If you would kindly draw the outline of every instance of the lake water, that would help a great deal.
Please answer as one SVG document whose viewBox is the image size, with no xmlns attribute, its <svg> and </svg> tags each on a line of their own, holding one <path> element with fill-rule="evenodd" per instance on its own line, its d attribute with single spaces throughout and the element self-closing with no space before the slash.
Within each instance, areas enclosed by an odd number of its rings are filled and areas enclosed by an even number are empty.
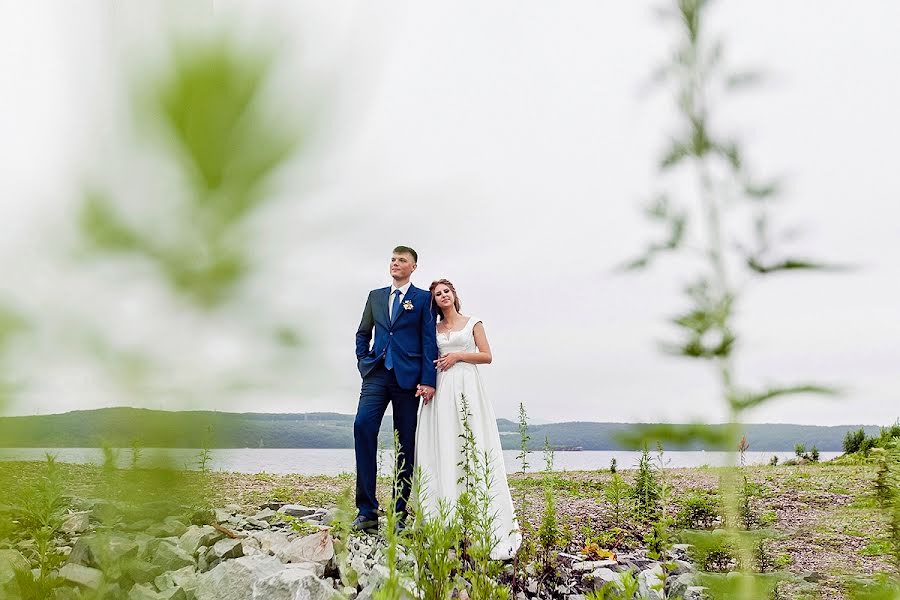
<svg viewBox="0 0 900 600">
<path fill-rule="evenodd" d="M 217 449 L 210 451 L 208 466 L 211 470 L 250 473 L 325 475 L 336 475 L 343 472 L 355 472 L 354 450 L 350 449 Z M 555 451 L 553 470 L 566 471 L 608 469 L 611 459 L 615 458 L 620 469 L 632 469 L 637 463 L 641 453 L 626 451 Z M 103 450 L 96 448 L 0 448 L 0 461 L 43 461 L 47 452 L 55 454 L 59 462 L 103 464 Z M 668 468 L 726 465 L 728 458 L 728 452 L 672 451 L 664 454 Z M 199 451 L 194 449 L 172 449 L 168 450 L 142 449 L 140 464 L 148 466 L 162 453 L 169 458 L 170 464 L 191 469 L 198 468 Z M 773 455 L 777 455 L 780 463 L 794 456 L 792 452 L 768 452 L 756 451 L 745 453 L 746 464 L 767 464 Z M 520 468 L 516 457 L 518 450 L 503 451 L 507 472 L 517 472 Z M 544 468 L 543 452 L 532 452 L 528 454 L 529 471 L 538 471 Z M 119 449 L 118 464 L 124 467 L 131 463 L 131 449 Z M 390 473 L 390 452 L 384 452 L 381 458 L 381 469 L 384 474 Z M 824 461 L 840 455 L 836 452 L 820 452 L 820 459 Z"/>
</svg>

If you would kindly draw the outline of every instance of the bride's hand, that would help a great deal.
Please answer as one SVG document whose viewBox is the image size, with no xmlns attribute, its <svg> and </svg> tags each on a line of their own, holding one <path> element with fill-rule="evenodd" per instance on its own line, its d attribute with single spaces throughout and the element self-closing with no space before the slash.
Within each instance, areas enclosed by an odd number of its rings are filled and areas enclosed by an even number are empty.
<svg viewBox="0 0 900 600">
<path fill-rule="evenodd" d="M 449 353 L 440 357 L 438 360 L 434 361 L 436 366 L 438 370 L 442 371 L 446 371 L 456 364 L 459 360 L 457 353 Z"/>
</svg>

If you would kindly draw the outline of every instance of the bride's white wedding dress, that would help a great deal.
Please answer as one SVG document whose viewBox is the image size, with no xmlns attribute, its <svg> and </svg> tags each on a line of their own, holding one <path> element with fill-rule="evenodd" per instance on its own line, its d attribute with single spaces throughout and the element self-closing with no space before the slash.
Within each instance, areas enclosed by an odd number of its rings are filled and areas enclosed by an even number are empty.
<svg viewBox="0 0 900 600">
<path fill-rule="evenodd" d="M 425 490 L 420 501 L 428 514 L 436 515 L 439 500 L 443 499 L 453 505 L 464 488 L 458 481 L 462 475 L 461 461 L 463 449 L 463 395 L 466 400 L 469 413 L 469 425 L 472 431 L 478 456 L 483 457 L 486 450 L 491 462 L 490 512 L 495 515 L 493 530 L 497 543 L 492 550 L 491 557 L 500 560 L 511 558 L 519 548 L 522 539 L 518 527 L 507 480 L 499 434 L 493 409 L 486 396 L 477 365 L 458 361 L 450 370 L 438 372 L 435 397 L 428 405 L 422 405 L 419 412 L 416 436 L 415 464 L 422 469 Z M 471 316 L 462 330 L 436 334 L 440 355 L 452 352 L 478 352 L 472 331 L 479 320 Z"/>
</svg>

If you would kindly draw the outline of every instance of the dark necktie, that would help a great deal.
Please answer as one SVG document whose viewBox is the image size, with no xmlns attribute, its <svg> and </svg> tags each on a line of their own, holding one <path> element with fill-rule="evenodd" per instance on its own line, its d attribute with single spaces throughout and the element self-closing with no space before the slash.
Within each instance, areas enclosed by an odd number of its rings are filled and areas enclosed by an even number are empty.
<svg viewBox="0 0 900 600">
<path fill-rule="evenodd" d="M 394 291 L 394 298 L 392 303 L 391 316 L 391 321 L 392 325 L 397 318 L 399 314 L 401 290 L 398 289 Z"/>
<path fill-rule="evenodd" d="M 400 309 L 400 300 L 401 290 L 397 289 L 393 294 L 394 296 L 391 311 L 391 324 L 393 324 L 399 315 Z M 393 348 L 393 344 L 389 342 L 385 358 L 385 368 L 389 370 L 393 368 L 392 352 Z"/>
</svg>

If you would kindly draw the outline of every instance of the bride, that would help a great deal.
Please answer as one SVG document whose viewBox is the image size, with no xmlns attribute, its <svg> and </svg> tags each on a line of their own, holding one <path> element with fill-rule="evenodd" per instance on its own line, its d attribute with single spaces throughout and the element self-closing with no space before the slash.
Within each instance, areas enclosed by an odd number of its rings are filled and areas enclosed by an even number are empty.
<svg viewBox="0 0 900 600">
<path fill-rule="evenodd" d="M 444 278 L 431 283 L 430 289 L 441 320 L 437 321 L 437 342 L 440 356 L 437 362 L 437 385 L 433 401 L 424 402 L 419 412 L 415 447 L 415 464 L 421 469 L 426 489 L 420 502 L 430 515 L 436 515 L 439 501 L 455 502 L 464 488 L 459 481 L 464 472 L 460 463 L 463 457 L 464 412 L 463 397 L 469 414 L 468 420 L 478 457 L 482 460 L 486 453 L 490 463 L 490 514 L 494 515 L 493 531 L 496 542 L 490 556 L 496 560 L 510 559 L 519 548 L 522 539 L 516 520 L 506 475 L 499 434 L 493 409 L 486 396 L 477 365 L 491 363 L 492 357 L 482 321 L 460 314 L 460 302 L 453 284 Z"/>
</svg>

